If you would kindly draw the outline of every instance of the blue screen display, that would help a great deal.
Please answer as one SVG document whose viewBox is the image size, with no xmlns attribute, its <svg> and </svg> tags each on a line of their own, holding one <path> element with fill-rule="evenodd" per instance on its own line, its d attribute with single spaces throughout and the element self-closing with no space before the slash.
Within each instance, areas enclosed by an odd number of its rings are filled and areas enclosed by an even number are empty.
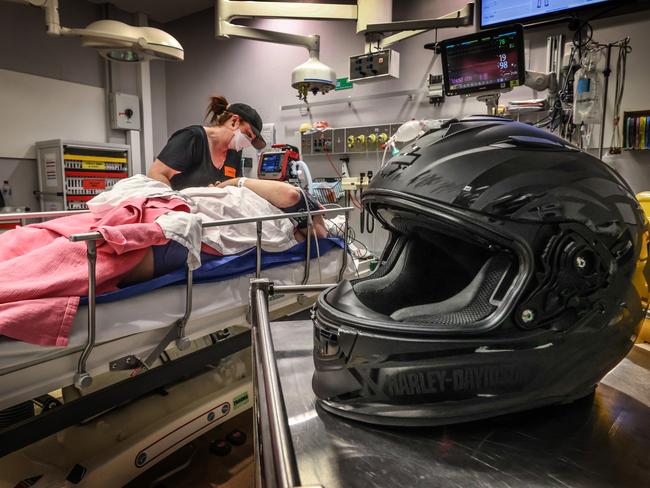
<svg viewBox="0 0 650 488">
<path fill-rule="evenodd" d="M 542 15 L 555 13 L 582 7 L 604 3 L 612 0 L 483 0 L 481 4 L 481 26 L 485 27 L 501 23 L 521 21 L 525 19 Z"/>
<path fill-rule="evenodd" d="M 261 164 L 261 173 L 278 173 L 282 171 L 282 163 L 283 153 L 270 153 L 264 155 Z"/>
</svg>

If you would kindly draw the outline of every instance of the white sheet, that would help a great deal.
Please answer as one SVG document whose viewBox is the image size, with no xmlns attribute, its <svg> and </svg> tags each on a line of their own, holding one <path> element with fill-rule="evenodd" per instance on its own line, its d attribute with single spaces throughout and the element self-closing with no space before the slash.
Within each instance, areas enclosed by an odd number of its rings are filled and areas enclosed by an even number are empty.
<svg viewBox="0 0 650 488">
<path fill-rule="evenodd" d="M 88 202 L 88 207 L 93 214 L 101 215 L 130 198 L 141 197 L 179 198 L 187 202 L 190 208 L 190 214 L 182 212 L 171 212 L 156 219 L 166 237 L 178 242 L 189 250 L 188 261 L 190 269 L 197 269 L 200 265 L 201 241 L 223 255 L 237 254 L 256 246 L 256 226 L 255 222 L 219 227 L 201 228 L 202 222 L 208 222 L 271 215 L 279 215 L 283 212 L 249 189 L 230 186 L 224 188 L 210 187 L 199 187 L 187 188 L 180 191 L 171 190 L 167 185 L 143 175 L 137 175 L 118 181 L 111 189 L 96 196 Z M 282 252 L 296 245 L 293 222 L 289 219 L 265 221 L 262 225 L 261 245 L 264 250 L 270 252 Z"/>
<path fill-rule="evenodd" d="M 191 205 L 190 201 L 163 183 L 141 174 L 138 174 L 131 177 L 123 179 L 117 182 L 110 190 L 102 192 L 87 202 L 87 206 L 92 214 L 99 216 L 109 211 L 123 202 L 129 199 L 137 196 L 150 198 L 161 197 L 177 197 L 186 200 Z"/>
<path fill-rule="evenodd" d="M 244 187 L 240 188 L 229 186 L 224 188 L 208 187 L 187 188 L 180 191 L 182 195 L 189 198 L 196 209 L 191 211 L 202 218 L 202 222 L 219 221 L 240 218 L 246 218 L 269 215 L 281 215 L 282 211 L 254 192 Z M 203 229 L 202 242 L 224 255 L 236 254 L 256 246 L 256 223 L 250 223 L 208 228 Z M 290 218 L 263 222 L 262 227 L 262 248 L 269 252 L 281 252 L 291 248 L 298 243 L 294 237 L 294 226 Z"/>
</svg>

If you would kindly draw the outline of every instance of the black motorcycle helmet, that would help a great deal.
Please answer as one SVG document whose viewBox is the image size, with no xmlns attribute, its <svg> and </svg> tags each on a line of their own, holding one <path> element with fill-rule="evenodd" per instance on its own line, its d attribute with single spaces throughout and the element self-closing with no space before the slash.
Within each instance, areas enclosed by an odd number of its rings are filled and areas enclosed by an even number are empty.
<svg viewBox="0 0 650 488">
<path fill-rule="evenodd" d="M 320 405 L 328 411 L 364 422 L 394 425 L 440 425 L 482 418 L 549 404 L 570 402 L 591 393 L 598 381 L 626 355 L 636 339 L 648 305 L 646 219 L 631 189 L 619 175 L 599 160 L 546 131 L 506 119 L 482 116 L 450 121 L 441 128 L 423 135 L 393 158 L 376 174 L 362 198 L 365 206 L 391 234 L 375 272 L 367 277 L 344 282 L 320 295 L 314 314 L 315 335 L 313 388 Z"/>
</svg>

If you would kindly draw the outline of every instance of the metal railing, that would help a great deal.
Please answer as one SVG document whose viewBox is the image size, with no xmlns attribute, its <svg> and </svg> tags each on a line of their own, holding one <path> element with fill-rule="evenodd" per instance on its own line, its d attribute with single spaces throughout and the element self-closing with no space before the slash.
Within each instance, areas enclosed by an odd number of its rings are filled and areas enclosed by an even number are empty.
<svg viewBox="0 0 650 488">
<path fill-rule="evenodd" d="M 74 377 L 74 385 L 80 389 L 89 387 L 92 383 L 92 378 L 87 369 L 87 362 L 96 343 L 96 272 L 97 242 L 104 239 L 100 232 L 72 234 L 69 238 L 71 242 L 85 242 L 87 247 L 88 275 L 88 307 L 87 338 L 77 364 L 77 371 Z M 185 336 L 185 327 L 191 314 L 192 305 L 193 276 L 188 267 L 186 287 L 186 307 L 184 316 L 173 323 L 162 340 L 144 360 L 134 355 L 129 355 L 110 362 L 108 367 L 112 370 L 150 368 L 156 360 L 173 340 L 181 351 L 189 345 L 189 341 Z M 348 224 L 349 214 L 354 208 L 349 206 L 322 210 L 287 213 L 256 217 L 231 219 L 202 223 L 202 229 L 256 222 L 256 278 L 260 278 L 262 255 L 262 222 L 269 221 L 320 215 L 345 213 L 345 224 L 343 256 L 339 276 L 339 282 L 347 266 L 348 242 Z M 64 211 L 0 214 L 0 221 L 5 220 L 51 218 L 88 213 L 85 209 L 78 211 Z M 308 236 L 306 246 L 304 284 L 309 280 L 310 270 L 311 249 L 310 245 L 311 237 Z"/>
<path fill-rule="evenodd" d="M 293 488 L 301 486 L 299 473 L 287 418 L 287 414 L 282 393 L 270 326 L 268 304 L 269 296 L 275 293 L 304 293 L 314 291 L 324 291 L 336 284 L 304 285 L 275 285 L 267 279 L 251 279 L 250 297 L 253 357 L 255 363 L 253 383 L 255 395 L 255 440 L 256 446 L 255 455 L 257 486 L 268 488 Z"/>
<path fill-rule="evenodd" d="M 31 212 L 0 213 L 0 221 L 11 220 L 22 220 L 43 219 L 47 219 L 72 215 L 89 213 L 89 210 L 72 210 L 68 211 L 53 211 Z"/>
</svg>

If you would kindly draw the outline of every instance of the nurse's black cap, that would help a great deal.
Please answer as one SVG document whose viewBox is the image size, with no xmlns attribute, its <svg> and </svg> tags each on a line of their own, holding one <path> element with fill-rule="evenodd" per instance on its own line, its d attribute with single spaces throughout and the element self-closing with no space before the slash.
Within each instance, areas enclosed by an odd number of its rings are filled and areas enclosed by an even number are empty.
<svg viewBox="0 0 650 488">
<path fill-rule="evenodd" d="M 248 105 L 241 103 L 234 103 L 226 106 L 226 111 L 240 116 L 244 121 L 249 123 L 256 137 L 252 142 L 253 147 L 259 150 L 265 148 L 266 143 L 261 134 L 263 123 L 261 118 L 257 111 Z"/>
</svg>

